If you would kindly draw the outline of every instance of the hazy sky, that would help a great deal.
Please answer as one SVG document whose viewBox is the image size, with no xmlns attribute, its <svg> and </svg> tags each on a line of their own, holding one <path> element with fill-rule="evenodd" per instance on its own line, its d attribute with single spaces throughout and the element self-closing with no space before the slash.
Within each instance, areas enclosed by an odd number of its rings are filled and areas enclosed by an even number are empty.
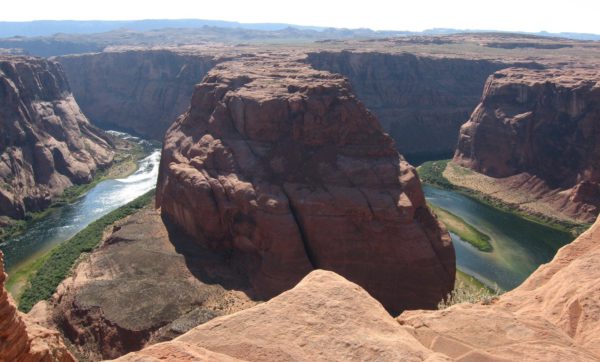
<svg viewBox="0 0 600 362">
<path fill-rule="evenodd" d="M 409 1 L 379 0 L 333 0 L 297 0 L 293 1 L 277 0 L 144 0 L 3 0 L 0 21 L 20 21 L 50 19 L 101 20 L 165 19 L 191 18 L 225 20 L 244 22 L 279 22 L 295 24 L 354 28 L 365 27 L 380 30 L 420 30 L 437 27 L 467 29 L 489 29 L 522 31 L 579 32 L 600 33 L 600 0 L 548 0 L 544 1 L 520 0 L 473 1 L 469 0 L 413 0 Z"/>
</svg>

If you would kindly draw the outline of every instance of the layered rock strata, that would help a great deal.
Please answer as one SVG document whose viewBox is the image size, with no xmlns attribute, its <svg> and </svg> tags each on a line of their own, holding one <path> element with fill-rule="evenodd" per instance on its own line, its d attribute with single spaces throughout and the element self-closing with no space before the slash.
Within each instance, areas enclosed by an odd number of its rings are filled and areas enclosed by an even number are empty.
<svg viewBox="0 0 600 362">
<path fill-rule="evenodd" d="M 128 50 L 118 51 L 114 50 L 100 53 L 68 56 L 57 58 L 64 68 L 74 93 L 84 112 L 99 126 L 127 131 L 151 139 L 162 140 L 166 131 L 176 117 L 186 110 L 194 87 L 214 65 L 216 61 L 209 55 L 188 54 L 180 50 L 146 50 L 140 51 Z"/>
<path fill-rule="evenodd" d="M 48 206 L 53 197 L 60 195 L 64 189 L 75 184 L 82 184 L 90 181 L 97 170 L 110 164 L 113 157 L 112 145 L 103 133 L 94 127 L 83 114 L 71 93 L 62 69 L 57 63 L 41 59 L 21 57 L 0 57 L 0 214 L 15 218 L 23 218 L 28 211 L 38 211 Z"/>
<path fill-rule="evenodd" d="M 581 222 L 592 222 L 598 213 L 600 205 L 600 88 L 598 81 L 600 76 L 597 71 L 586 69 L 564 69 L 532 70 L 512 68 L 497 72 L 487 80 L 480 104 L 476 107 L 469 120 L 462 126 L 454 161 L 457 164 L 495 178 L 498 184 L 507 184 L 514 193 L 522 193 L 529 196 L 520 202 L 522 208 L 552 217 L 557 214 L 562 218 L 568 218 Z M 534 203 L 543 203 L 539 208 Z"/>
<path fill-rule="evenodd" d="M 241 258 L 256 290 L 264 297 L 270 297 L 290 288 L 311 270 L 321 268 L 335 271 L 362 286 L 393 313 L 409 308 L 433 308 L 453 287 L 455 268 L 454 252 L 449 236 L 427 208 L 419 180 L 414 169 L 398 154 L 390 137 L 382 131 L 377 120 L 352 93 L 348 82 L 340 76 L 314 69 L 289 56 L 264 55 L 219 64 L 196 88 L 189 111 L 177 119 L 165 137 L 157 191 L 157 204 L 166 218 L 197 239 L 199 243 L 230 252 L 234 259 Z"/>
<path fill-rule="evenodd" d="M 41 361 L 48 362 L 52 361 L 67 362 L 75 361 L 73 357 L 64 345 L 58 332 L 51 330 L 45 328 L 28 321 L 27 317 L 18 312 L 14 303 L 4 286 L 6 275 L 4 272 L 4 255 L 0 250 L 0 286 L 2 289 L 0 296 L 0 361 L 21 361 L 26 362 Z"/>
<path fill-rule="evenodd" d="M 492 73 L 507 66 L 505 63 L 487 60 L 439 58 L 422 56 L 405 53 L 393 54 L 377 52 L 361 52 L 351 51 L 333 52 L 322 51 L 308 54 L 307 61 L 316 68 L 342 74 L 349 79 L 357 95 L 377 117 L 384 128 L 396 142 L 400 152 L 409 158 L 447 158 L 454 152 L 460 127 L 465 121 L 478 102 L 486 79 Z"/>
</svg>

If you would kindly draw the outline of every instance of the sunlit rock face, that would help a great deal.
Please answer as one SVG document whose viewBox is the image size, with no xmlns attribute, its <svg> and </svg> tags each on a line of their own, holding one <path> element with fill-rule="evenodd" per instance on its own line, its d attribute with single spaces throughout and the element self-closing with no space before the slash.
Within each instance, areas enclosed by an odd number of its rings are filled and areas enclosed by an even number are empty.
<svg viewBox="0 0 600 362">
<path fill-rule="evenodd" d="M 15 218 L 23 218 L 28 211 L 38 211 L 48 206 L 53 198 L 62 193 L 64 189 L 75 184 L 82 184 L 90 181 L 97 170 L 110 164 L 113 158 L 112 146 L 105 134 L 93 126 L 83 114 L 71 93 L 62 69 L 57 63 L 43 59 L 20 57 L 0 57 L 0 215 L 5 215 Z"/>
<path fill-rule="evenodd" d="M 205 245 L 232 252 L 232 260 L 240 261 L 260 295 L 270 297 L 290 288 L 311 270 L 318 268 L 333 270 L 365 288 L 389 310 L 395 312 L 409 308 L 433 308 L 453 287 L 456 260 L 450 238 L 427 208 L 419 180 L 414 169 L 398 154 L 390 137 L 382 131 L 376 119 L 353 94 L 347 81 L 339 75 L 315 70 L 291 56 L 270 55 L 244 58 L 217 65 L 196 88 L 189 111 L 183 114 L 168 131 L 165 139 L 157 190 L 157 205 L 161 208 L 163 216 Z"/>
<path fill-rule="evenodd" d="M 519 68 L 512 68 L 497 72 L 487 80 L 481 101 L 472 114 L 468 122 L 462 125 L 454 162 L 505 182 L 512 182 L 516 191 L 527 192 L 546 204 L 550 210 L 578 221 L 593 222 L 600 208 L 600 118 L 600 75 L 596 70 L 584 69 L 563 69 L 531 70 Z"/>
</svg>

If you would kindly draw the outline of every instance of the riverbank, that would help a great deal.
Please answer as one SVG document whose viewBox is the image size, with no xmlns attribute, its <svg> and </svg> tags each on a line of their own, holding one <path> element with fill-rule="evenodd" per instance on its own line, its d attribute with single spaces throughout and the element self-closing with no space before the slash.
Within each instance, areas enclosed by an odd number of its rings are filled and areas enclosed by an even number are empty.
<svg viewBox="0 0 600 362">
<path fill-rule="evenodd" d="M 54 199 L 50 206 L 42 211 L 34 212 L 28 212 L 24 220 L 17 220 L 6 217 L 0 217 L 0 244 L 11 238 L 21 234 L 34 222 L 47 216 L 52 210 L 74 202 L 85 194 L 99 183 L 106 180 L 111 179 L 125 178 L 135 173 L 138 168 L 138 162 L 148 155 L 148 149 L 141 144 L 120 136 L 108 134 L 112 142 L 115 146 L 115 155 L 113 161 L 109 167 L 97 170 L 92 180 L 88 183 L 80 185 L 74 185 L 64 190 L 62 195 Z"/>
<path fill-rule="evenodd" d="M 537 213 L 528 212 L 520 208 L 518 204 L 504 202 L 504 201 L 495 197 L 470 188 L 460 186 L 450 181 L 444 174 L 451 160 L 441 160 L 437 161 L 429 161 L 424 163 L 417 168 L 421 181 L 426 184 L 443 189 L 460 193 L 477 201 L 499 210 L 558 231 L 570 233 L 574 238 L 589 228 L 590 224 L 583 224 L 561 219 L 551 217 Z M 455 174 L 460 174 L 461 170 L 453 170 Z"/>
<path fill-rule="evenodd" d="M 434 212 L 438 218 L 447 228 L 451 232 L 459 236 L 463 240 L 467 242 L 482 252 L 491 252 L 493 248 L 490 242 L 491 238 L 486 234 L 482 232 L 473 226 L 467 223 L 461 218 L 447 210 L 430 204 L 429 206 Z"/>
<path fill-rule="evenodd" d="M 154 197 L 154 191 L 150 191 L 93 222 L 70 239 L 60 244 L 50 251 L 34 258 L 21 269 L 14 271 L 13 274 L 20 276 L 20 282 L 24 289 L 22 294 L 17 293 L 12 295 L 17 299 L 20 310 L 27 312 L 39 301 L 50 298 L 58 286 L 66 277 L 72 268 L 84 253 L 89 253 L 100 244 L 105 230 L 116 222 L 151 204 Z M 10 287 L 14 290 L 19 280 L 15 279 Z"/>
</svg>

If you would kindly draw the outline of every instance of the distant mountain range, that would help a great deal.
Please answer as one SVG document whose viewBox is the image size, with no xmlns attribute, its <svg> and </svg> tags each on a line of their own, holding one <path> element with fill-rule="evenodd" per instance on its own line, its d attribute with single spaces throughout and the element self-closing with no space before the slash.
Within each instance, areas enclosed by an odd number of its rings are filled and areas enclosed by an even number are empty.
<svg viewBox="0 0 600 362">
<path fill-rule="evenodd" d="M 571 33 L 513 33 L 455 29 L 432 29 L 421 32 L 401 31 L 376 31 L 369 29 L 324 28 L 273 23 L 248 24 L 224 21 L 204 20 L 142 20 L 138 21 L 43 21 L 21 22 L 0 22 L 0 54 L 20 54 L 46 57 L 80 53 L 99 52 L 111 46 L 177 46 L 193 44 L 220 43 L 236 45 L 241 44 L 264 43 L 277 44 L 310 43 L 318 41 L 358 40 L 397 37 L 440 36 L 469 33 L 469 34 L 482 33 L 493 35 L 521 36 L 526 37 L 538 36 L 567 38 L 579 40 L 600 40 L 600 35 Z"/>
<path fill-rule="evenodd" d="M 151 20 L 109 21 L 44 20 L 24 22 L 0 22 L 0 38 L 19 36 L 27 37 L 50 36 L 58 34 L 91 34 L 123 30 L 142 32 L 170 28 L 181 28 L 194 29 L 208 27 L 228 28 L 265 31 L 279 31 L 290 28 L 320 32 L 331 32 L 334 28 L 296 25 L 280 23 L 244 23 L 228 21 L 195 19 L 188 19 L 168 20 L 155 19 Z M 426 35 L 441 35 L 476 32 L 498 32 L 491 30 L 478 30 L 436 28 L 420 32 L 406 31 L 375 31 L 368 29 L 334 29 L 343 32 L 348 32 L 370 37 L 377 36 Z M 567 38 L 581 40 L 600 40 L 600 34 L 577 33 L 569 32 L 558 33 L 540 32 L 535 33 L 517 32 L 518 33 Z"/>
</svg>

